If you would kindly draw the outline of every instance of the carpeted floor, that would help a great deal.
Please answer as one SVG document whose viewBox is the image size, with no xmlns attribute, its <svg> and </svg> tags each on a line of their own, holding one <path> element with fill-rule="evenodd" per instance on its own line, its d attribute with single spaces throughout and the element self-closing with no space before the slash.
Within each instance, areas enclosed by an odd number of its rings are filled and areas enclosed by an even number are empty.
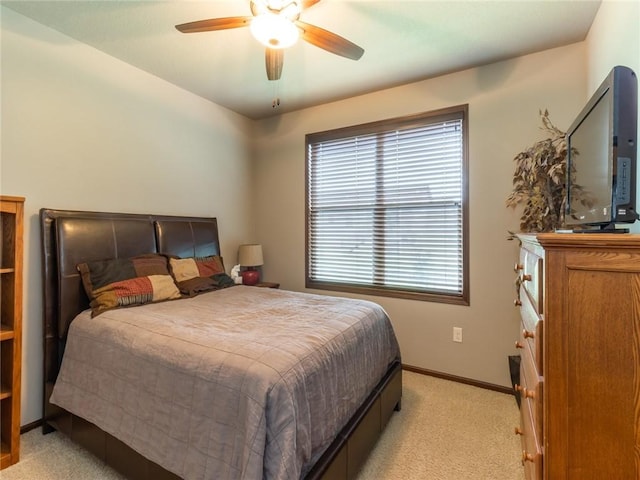
<svg viewBox="0 0 640 480">
<path fill-rule="evenodd" d="M 357 480 L 523 480 L 524 475 L 520 460 L 520 440 L 514 433 L 514 427 L 519 424 L 519 414 L 513 396 L 503 394 L 405 371 L 403 375 L 403 390 L 402 411 L 394 413 L 385 431 Z M 21 436 L 21 462 L 0 472 L 1 480 L 124 480 L 121 476 L 56 432 L 43 437 L 39 428 Z"/>
</svg>

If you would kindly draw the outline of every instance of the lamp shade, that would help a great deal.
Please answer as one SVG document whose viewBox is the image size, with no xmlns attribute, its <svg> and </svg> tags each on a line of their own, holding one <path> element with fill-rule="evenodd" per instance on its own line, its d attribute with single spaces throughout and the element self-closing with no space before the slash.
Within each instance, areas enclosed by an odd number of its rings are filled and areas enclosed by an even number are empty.
<svg viewBox="0 0 640 480">
<path fill-rule="evenodd" d="M 259 244 L 245 244 L 239 246 L 238 255 L 238 261 L 241 266 L 246 267 L 251 267 L 260 266 L 264 264 L 263 259 L 262 246 Z"/>
<path fill-rule="evenodd" d="M 281 15 L 270 13 L 264 13 L 253 18 L 250 29 L 254 37 L 261 43 L 269 48 L 274 48 L 278 49 L 287 48 L 295 44 L 299 37 L 299 30 L 291 21 Z"/>
</svg>

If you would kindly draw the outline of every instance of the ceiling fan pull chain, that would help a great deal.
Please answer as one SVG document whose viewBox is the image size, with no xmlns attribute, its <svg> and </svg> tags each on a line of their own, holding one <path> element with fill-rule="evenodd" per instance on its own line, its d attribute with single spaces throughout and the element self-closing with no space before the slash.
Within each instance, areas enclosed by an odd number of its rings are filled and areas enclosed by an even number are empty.
<svg viewBox="0 0 640 480">
<path fill-rule="evenodd" d="M 272 108 L 276 108 L 279 107 L 280 103 L 279 92 L 279 81 L 274 81 L 272 82 L 273 86 L 273 95 Z"/>
</svg>

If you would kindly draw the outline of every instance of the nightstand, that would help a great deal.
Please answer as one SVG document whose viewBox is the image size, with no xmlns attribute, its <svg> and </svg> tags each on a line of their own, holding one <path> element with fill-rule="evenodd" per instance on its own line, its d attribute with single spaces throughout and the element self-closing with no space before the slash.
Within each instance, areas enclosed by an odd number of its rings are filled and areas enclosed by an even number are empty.
<svg viewBox="0 0 640 480">
<path fill-rule="evenodd" d="M 267 282 L 260 282 L 255 285 L 256 287 L 271 288 L 277 289 L 281 286 L 280 285 L 279 283 Z"/>
</svg>

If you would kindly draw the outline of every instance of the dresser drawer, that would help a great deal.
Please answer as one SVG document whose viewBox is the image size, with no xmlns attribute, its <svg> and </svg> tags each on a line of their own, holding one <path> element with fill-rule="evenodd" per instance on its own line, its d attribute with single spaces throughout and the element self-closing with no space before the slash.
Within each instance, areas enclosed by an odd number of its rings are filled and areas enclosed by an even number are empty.
<svg viewBox="0 0 640 480">
<path fill-rule="evenodd" d="M 528 296 L 524 291 L 524 287 L 521 287 L 520 306 L 520 311 L 522 322 L 522 327 L 520 333 L 520 337 L 518 341 L 518 347 L 528 345 L 533 356 L 538 373 L 542 376 L 543 368 L 543 353 L 542 349 L 543 343 L 543 329 L 544 323 L 542 319 L 536 311 Z"/>
<path fill-rule="evenodd" d="M 519 262 L 515 269 L 518 270 L 521 284 L 528 295 L 533 305 L 536 312 L 541 315 L 544 313 L 543 310 L 544 305 L 543 298 L 543 281 L 544 283 L 543 261 L 542 257 L 536 253 L 526 248 L 521 248 Z"/>
<path fill-rule="evenodd" d="M 521 353 L 520 376 L 520 383 L 516 388 L 521 398 L 521 408 L 526 407 L 532 420 L 532 428 L 535 432 L 538 439 L 542 439 L 543 413 L 543 377 L 540 376 L 535 365 L 532 353 L 526 343 Z"/>
<path fill-rule="evenodd" d="M 528 480 L 538 480 L 542 479 L 543 470 L 542 466 L 543 458 L 540 443 L 535 431 L 533 418 L 527 402 L 523 402 L 521 408 L 521 426 L 522 462 L 525 469 L 525 478 Z"/>
</svg>

